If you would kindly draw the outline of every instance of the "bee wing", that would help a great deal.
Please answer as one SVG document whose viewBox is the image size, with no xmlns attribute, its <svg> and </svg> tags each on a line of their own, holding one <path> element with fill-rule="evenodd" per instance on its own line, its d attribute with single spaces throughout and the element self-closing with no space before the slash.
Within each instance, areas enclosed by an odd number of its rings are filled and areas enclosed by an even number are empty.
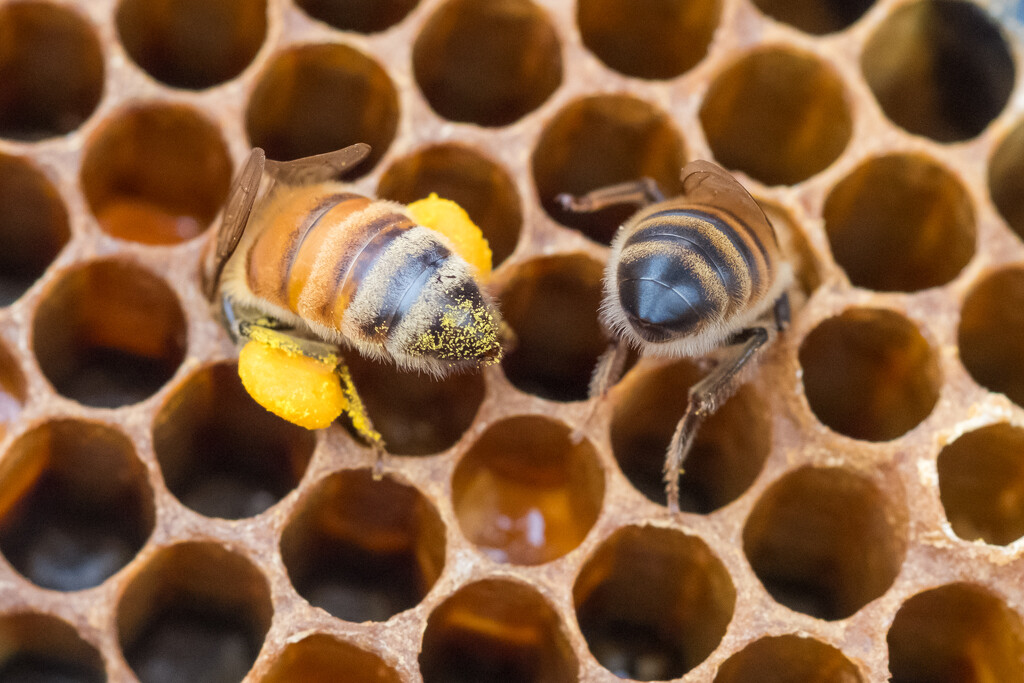
<svg viewBox="0 0 1024 683">
<path fill-rule="evenodd" d="M 216 244 L 205 281 L 205 294 L 210 301 L 214 300 L 224 266 L 235 250 L 243 234 L 259 189 L 266 161 L 264 150 L 257 147 L 252 150 L 245 164 L 235 180 L 229 194 L 216 240 Z"/>
<path fill-rule="evenodd" d="M 357 143 L 342 149 L 296 160 L 283 162 L 267 160 L 267 170 L 277 181 L 289 185 L 304 185 L 328 181 L 334 179 L 364 159 L 370 152 L 370 146 L 364 143 Z"/>
<path fill-rule="evenodd" d="M 681 174 L 682 184 L 682 194 L 692 201 L 722 208 L 728 211 L 741 221 L 749 225 L 760 223 L 770 223 L 763 211 L 747 190 L 729 173 L 712 162 L 697 159 L 683 167 Z"/>
</svg>

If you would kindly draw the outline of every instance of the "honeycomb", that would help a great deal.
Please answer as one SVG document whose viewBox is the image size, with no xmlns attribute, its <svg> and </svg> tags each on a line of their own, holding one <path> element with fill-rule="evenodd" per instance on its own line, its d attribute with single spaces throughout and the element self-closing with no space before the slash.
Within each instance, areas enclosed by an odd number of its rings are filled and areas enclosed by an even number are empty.
<svg viewBox="0 0 1024 683">
<path fill-rule="evenodd" d="M 737 682 L 1024 681 L 1024 92 L 1021 42 L 992 6 L 959 0 L 84 0 L 0 0 L 0 680 L 7 682 L 535 682 L 645 680 Z M 359 141 L 374 149 L 349 179 L 362 191 L 408 203 L 434 192 L 459 202 L 490 239 L 497 267 L 490 284 L 517 339 L 501 366 L 440 382 L 348 357 L 370 413 L 393 453 L 380 480 L 372 476 L 373 453 L 343 423 L 311 434 L 258 409 L 239 385 L 232 344 L 200 294 L 199 264 L 235 170 L 253 144 L 280 160 L 326 151 Z M 717 359 L 637 360 L 588 423 L 587 378 L 606 343 L 596 315 L 608 242 L 629 209 L 563 214 L 553 197 L 647 175 L 676 192 L 683 163 L 711 158 L 735 172 L 765 207 L 798 274 L 793 322 L 736 394 L 702 427 L 682 480 L 684 512 L 668 514 L 660 481 L 662 456 L 691 386 Z"/>
</svg>

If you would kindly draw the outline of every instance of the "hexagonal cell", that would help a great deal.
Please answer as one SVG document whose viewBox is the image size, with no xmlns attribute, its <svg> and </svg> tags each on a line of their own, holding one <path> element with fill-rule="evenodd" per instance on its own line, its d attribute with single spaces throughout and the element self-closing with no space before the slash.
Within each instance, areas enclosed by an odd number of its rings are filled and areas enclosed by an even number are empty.
<svg viewBox="0 0 1024 683">
<path fill-rule="evenodd" d="M 511 254 L 517 243 L 522 223 L 521 203 L 515 183 L 505 169 L 476 149 L 456 143 L 442 143 L 425 147 L 394 162 L 381 177 L 377 191 L 378 196 L 407 204 L 426 197 L 432 192 L 458 203 L 481 229 L 493 252 L 493 263 L 495 267 Z"/>
<path fill-rule="evenodd" d="M 780 46 L 761 47 L 740 58 L 713 79 L 700 111 L 700 119 L 714 156 L 726 168 L 742 171 L 767 185 L 796 184 L 825 169 L 843 152 L 852 134 L 852 118 L 842 80 L 832 68 L 813 55 Z"/>
<path fill-rule="evenodd" d="M 269 628 L 273 609 L 268 585 L 264 577 L 250 561 L 219 544 L 188 542 L 164 548 L 151 557 L 123 592 L 117 607 L 117 637 L 127 662 L 141 683 L 179 683 L 183 681 L 239 681 L 245 676 L 255 660 Z"/>
<path fill-rule="evenodd" d="M 755 573 L 775 600 L 789 608 L 821 619 L 834 620 L 847 618 L 888 590 L 900 569 L 907 547 L 906 511 L 893 503 L 868 479 L 843 469 L 804 467 L 786 475 L 765 492 L 750 513 L 743 532 L 744 551 Z"/>
<path fill-rule="evenodd" d="M 61 420 L 46 423 L 21 436 L 5 454 L 0 472 L 0 549 L 13 567 L 38 586 L 63 591 L 76 591 L 99 585 L 133 559 L 153 529 L 155 518 L 153 495 L 143 463 L 136 457 L 132 443 L 123 433 L 101 424 L 74 420 Z"/>
<path fill-rule="evenodd" d="M 893 683 L 914 683 L 920 681 L 947 683 L 988 680 L 1012 683 L 1024 682 L 1024 627 L 1019 616 L 1000 599 L 981 587 L 959 582 L 919 593 L 905 602 L 897 613 L 888 633 L 889 663 Z"/>
<path fill-rule="evenodd" d="M 0 305 L 7 305 L 15 301 L 41 276 L 70 238 L 70 231 L 67 210 L 57 190 L 49 180 L 26 159 L 0 154 Z"/>
<path fill-rule="evenodd" d="M 445 561 L 445 528 L 437 511 L 423 494 L 388 477 L 375 480 L 370 470 L 349 470 L 336 473 L 318 484 L 303 501 L 281 537 L 281 554 L 291 580 L 297 591 L 311 603 L 339 618 L 354 622 L 383 621 L 418 604 L 430 590 L 443 570 Z"/>
<path fill-rule="evenodd" d="M 721 0 L 700 0 L 693 2 L 682 0 L 658 0 L 654 2 L 634 3 L 624 0 L 581 0 L 576 6 L 576 18 L 584 44 L 609 67 L 630 76 L 648 79 L 669 79 L 685 73 L 699 62 L 706 54 L 721 15 Z"/>
<path fill-rule="evenodd" d="M 868 84 L 886 115 L 896 124 L 910 132 L 942 142 L 953 142 L 972 138 L 981 133 L 1003 108 L 1008 100 L 1015 78 L 1013 61 L 1008 43 L 995 19 L 975 3 L 958 0 L 922 0 L 902 5 L 892 12 L 869 39 L 861 55 L 861 67 Z"/>
<path fill-rule="evenodd" d="M 24 376 L 17 360 L 4 344 L 0 343 L 0 440 L 6 434 L 7 428 L 17 420 L 27 399 L 27 390 Z"/>
<path fill-rule="evenodd" d="M 674 431 L 688 404 L 688 391 L 703 375 L 691 360 L 683 360 L 670 365 L 654 362 L 642 362 L 625 377 L 613 395 L 615 403 L 611 427 L 612 448 L 621 469 L 633 485 L 648 498 L 662 505 L 666 504 L 663 470 L 666 453 Z M 680 508 L 685 511 L 709 513 L 737 499 L 753 482 L 762 469 L 770 448 L 770 427 L 767 408 L 752 387 L 745 385 L 701 425 L 685 463 L 684 472 L 680 479 Z"/>
<path fill-rule="evenodd" d="M 874 290 L 912 292 L 945 284 L 957 276 L 974 254 L 976 238 L 974 212 L 970 197 L 955 176 L 938 164 L 921 155 L 890 155 L 865 161 L 833 187 L 825 202 L 823 215 L 834 258 L 845 271 L 854 285 Z"/>
<path fill-rule="evenodd" d="M 396 89 L 386 71 L 375 61 L 358 50 L 343 44 L 321 44 L 295 47 L 277 54 L 261 74 L 249 100 L 245 121 L 248 136 L 253 145 L 264 148 L 268 157 L 277 160 L 289 160 L 336 150 L 358 142 L 368 143 L 372 149 L 366 159 L 344 175 L 350 179 L 368 173 L 387 150 L 395 136 L 400 112 Z"/>
<path fill-rule="evenodd" d="M 9 683 L 104 683 L 107 679 L 100 654 L 93 645 L 83 640 L 71 625 L 57 618 L 47 615 L 31 613 L 17 613 L 0 617 L 0 651 L 4 652 L 0 666 L 0 679 Z"/>
<path fill-rule="evenodd" d="M 225 142 L 216 124 L 189 106 L 170 104 L 131 105 L 117 112 L 90 136 L 82 163 L 81 184 L 90 208 L 102 229 L 115 237 L 150 244 L 173 244 L 190 239 L 202 233 L 218 213 L 229 189 L 232 164 Z"/>
<path fill-rule="evenodd" d="M 0 8 L 0 44 L 5 45 L 0 60 L 0 137 L 32 141 L 65 134 L 78 128 L 93 112 L 100 99 L 104 84 L 104 67 L 101 46 L 92 26 L 72 9 L 47 2 L 15 2 Z"/>
<path fill-rule="evenodd" d="M 256 515 L 275 504 L 298 485 L 312 456 L 315 444 L 313 433 L 274 416 L 252 400 L 242 385 L 234 362 L 205 367 L 194 373 L 165 400 L 153 423 L 153 448 L 168 488 L 186 506 L 206 516 L 235 519 Z"/>
<path fill-rule="evenodd" d="M 500 307 L 505 320 L 515 331 L 516 344 L 505 356 L 502 366 L 508 379 L 521 390 L 554 400 L 573 401 L 587 399 L 590 378 L 598 358 L 608 344 L 596 316 L 601 297 L 602 266 L 590 259 L 576 256 L 559 256 L 533 260 L 520 266 L 501 294 Z"/>
<path fill-rule="evenodd" d="M 325 634 L 316 634 L 288 645 L 274 662 L 267 673 L 259 679 L 259 683 L 292 683 L 299 680 L 305 683 L 336 683 L 341 680 L 350 683 L 401 683 L 402 679 L 377 656 L 350 644 Z"/>
<path fill-rule="evenodd" d="M 811 409 L 822 423 L 843 435 L 862 440 L 880 442 L 898 438 L 927 418 L 938 399 L 942 381 L 935 353 L 914 324 L 896 312 L 880 309 L 853 308 L 822 322 L 804 338 L 799 353 L 805 395 Z"/>
<path fill-rule="evenodd" d="M 677 195 L 681 190 L 680 171 L 685 162 L 684 143 L 671 118 L 663 111 L 643 101 L 627 95 L 601 95 L 577 100 L 563 107 L 546 125 L 532 153 L 532 171 L 538 194 L 545 212 L 560 223 L 576 229 L 599 243 L 609 244 L 619 226 L 637 210 L 636 206 L 625 205 L 607 208 L 593 213 L 575 213 L 564 210 L 555 198 L 561 193 L 580 195 L 604 186 L 649 177 L 657 181 L 667 196 Z"/>
<path fill-rule="evenodd" d="M 588 441 L 572 444 L 567 426 L 542 417 L 522 416 L 507 419 L 492 426 L 477 440 L 456 467 L 452 483 L 452 503 L 464 535 L 496 561 L 520 564 L 539 564 L 553 560 L 576 548 L 587 535 L 601 511 L 604 492 L 603 472 L 594 450 Z"/>
<path fill-rule="evenodd" d="M 489 579 L 462 587 L 431 613 L 427 624 L 419 657 L 424 683 L 569 683 L 577 681 L 578 664 L 556 612 L 534 589 L 518 582 L 500 579 Z"/>
<path fill-rule="evenodd" d="M 484 126 L 503 126 L 515 122 L 541 105 L 562 83 L 562 60 L 558 36 L 546 12 L 528 0 L 448 0 L 427 21 L 416 40 L 413 49 L 413 67 L 416 81 L 430 105 L 438 114 L 450 120 L 475 123 Z"/>
<path fill-rule="evenodd" d="M 762 683 L 803 683 L 807 681 L 832 681 L 846 683 L 861 683 L 865 680 L 856 667 L 840 650 L 809 637 L 794 635 L 760 638 L 733 655 L 720 667 L 713 683 L 744 683 L 750 681 L 758 681 Z"/>
<path fill-rule="evenodd" d="M 1024 122 L 1017 124 L 1007 136 L 1001 141 L 990 159 L 987 178 L 990 194 L 999 212 L 1014 232 L 1024 240 Z"/>
<path fill-rule="evenodd" d="M 804 32 L 816 35 L 822 35 L 844 30 L 857 21 L 874 4 L 874 0 L 753 0 L 754 4 L 765 14 L 779 21 L 787 23 Z"/>
<path fill-rule="evenodd" d="M 393 365 L 376 362 L 353 353 L 344 359 L 351 371 L 352 377 L 376 429 L 381 433 L 389 453 L 405 455 L 428 455 L 438 453 L 452 447 L 471 426 L 484 397 L 485 389 L 483 377 L 478 373 L 458 374 L 439 380 L 427 374 L 399 371 Z"/>
<path fill-rule="evenodd" d="M 400 22 L 417 6 L 419 0 L 296 0 L 296 4 L 309 15 L 338 29 L 363 33 L 373 33 L 383 31 Z"/>
<path fill-rule="evenodd" d="M 673 679 L 683 675 L 702 662 L 719 644 L 733 615 L 736 592 L 726 568 L 702 540 L 675 530 L 650 526 L 622 528 L 602 544 L 581 570 L 573 589 L 574 604 L 581 630 L 593 655 L 604 666 L 621 678 L 644 681 Z"/>
<path fill-rule="evenodd" d="M 174 87 L 194 89 L 203 89 L 228 81 L 242 72 L 252 61 L 265 39 L 267 27 L 267 8 L 265 0 L 160 0 L 153 2 L 142 0 L 121 0 L 116 11 L 116 25 L 121 41 L 130 57 L 154 78 Z"/>
<path fill-rule="evenodd" d="M 175 373 L 184 356 L 187 330 L 183 313 L 175 294 L 164 282 L 148 271 L 126 260 L 110 259 L 91 262 L 65 273 L 48 289 L 37 310 L 32 333 L 33 348 L 41 370 L 59 393 L 86 405 L 101 407 L 117 407 L 138 402 L 151 396 Z"/>
<path fill-rule="evenodd" d="M 958 536 L 970 541 L 981 539 L 990 544 L 1006 545 L 1024 536 L 1024 429 L 1006 424 L 996 424 L 967 433 L 943 449 L 937 459 L 940 494 L 947 518 Z"/>
<path fill-rule="evenodd" d="M 1024 365 L 1020 361 L 1024 352 L 1024 268 L 1014 267 L 993 272 L 972 287 L 961 308 L 958 342 L 961 361 L 975 380 L 989 390 L 1003 393 L 1018 405 L 1024 405 Z"/>
</svg>

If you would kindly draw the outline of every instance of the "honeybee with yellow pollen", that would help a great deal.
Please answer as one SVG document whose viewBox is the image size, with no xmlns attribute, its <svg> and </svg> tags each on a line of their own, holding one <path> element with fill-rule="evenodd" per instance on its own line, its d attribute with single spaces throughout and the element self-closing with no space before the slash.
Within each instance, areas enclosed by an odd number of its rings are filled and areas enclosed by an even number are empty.
<svg viewBox="0 0 1024 683">
<path fill-rule="evenodd" d="M 727 355 L 707 375 L 690 389 L 688 408 L 679 421 L 665 456 L 664 475 L 668 508 L 674 512 L 679 510 L 679 475 L 700 424 L 733 394 L 742 370 L 753 365 L 757 356 L 790 321 L 788 289 L 793 273 L 782 252 L 771 222 L 750 194 L 730 173 L 710 162 L 697 159 L 681 169 L 682 195 L 667 199 L 654 181 L 648 178 L 593 190 L 584 196 L 559 195 L 558 200 L 567 211 L 592 212 L 616 204 L 636 204 L 641 208 L 621 226 L 613 241 L 605 275 L 601 318 L 614 337 L 611 346 L 599 360 L 590 385 L 590 396 L 603 398 L 622 373 L 629 345 L 646 356 L 677 357 L 701 356 L 721 346 Z"/>
<path fill-rule="evenodd" d="M 361 161 L 370 151 L 366 144 L 356 144 L 337 151 L 287 162 L 269 160 L 261 148 L 253 149 L 230 190 L 220 228 L 207 256 L 204 271 L 205 296 L 220 309 L 228 333 L 241 347 L 238 367 L 243 386 L 260 405 L 283 418 L 311 430 L 326 427 L 345 411 L 355 428 L 378 452 L 378 465 L 385 448 L 381 436 L 372 426 L 341 355 L 348 348 L 375 360 L 390 361 L 403 370 L 417 370 L 439 377 L 500 362 L 502 354 L 499 313 L 479 281 L 491 272 L 491 251 L 481 232 L 459 205 L 434 195 L 408 205 L 363 196 L 335 178 Z"/>
</svg>

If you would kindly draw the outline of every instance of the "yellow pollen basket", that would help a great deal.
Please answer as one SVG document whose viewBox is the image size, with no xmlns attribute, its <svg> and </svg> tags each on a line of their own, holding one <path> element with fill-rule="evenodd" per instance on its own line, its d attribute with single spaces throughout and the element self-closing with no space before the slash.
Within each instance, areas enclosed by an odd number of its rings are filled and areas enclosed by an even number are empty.
<svg viewBox="0 0 1024 683">
<path fill-rule="evenodd" d="M 239 354 L 238 371 L 244 387 L 254 400 L 269 411 L 288 421 L 310 430 L 327 428 L 349 405 L 336 370 L 338 358 L 315 359 L 276 345 L 250 339 Z"/>
<path fill-rule="evenodd" d="M 434 192 L 426 198 L 412 203 L 406 207 L 415 222 L 443 234 L 450 242 L 460 256 L 478 271 L 483 279 L 490 275 L 492 268 L 492 252 L 480 229 L 470 218 L 464 209 L 456 202 L 438 197 Z"/>
</svg>

